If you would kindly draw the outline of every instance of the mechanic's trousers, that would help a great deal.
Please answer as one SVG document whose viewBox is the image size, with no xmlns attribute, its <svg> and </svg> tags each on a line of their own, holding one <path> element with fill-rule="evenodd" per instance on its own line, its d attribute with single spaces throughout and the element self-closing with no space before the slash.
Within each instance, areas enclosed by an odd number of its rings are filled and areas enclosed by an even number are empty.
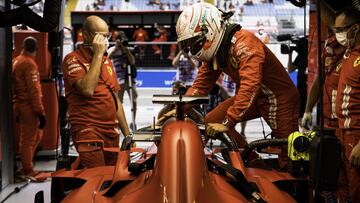
<svg viewBox="0 0 360 203">
<path fill-rule="evenodd" d="M 342 130 L 341 132 L 340 139 L 342 144 L 344 155 L 342 164 L 340 169 L 339 180 L 339 187 L 338 192 L 339 198 L 339 202 L 345 202 L 345 199 L 350 197 L 352 202 L 355 203 L 360 202 L 360 168 L 358 168 L 351 166 L 349 160 L 351 153 L 352 149 L 357 145 L 360 139 L 360 129 L 355 129 L 351 130 Z"/>
<path fill-rule="evenodd" d="M 105 152 L 101 149 L 104 147 L 119 147 L 119 133 L 114 130 L 111 132 L 108 130 L 104 130 L 99 128 L 95 128 L 91 127 L 87 128 L 72 126 L 71 131 L 73 140 L 78 151 L 80 157 L 80 161 L 83 167 L 91 168 L 100 166 L 109 165 L 115 165 L 117 158 L 117 153 L 113 152 Z M 79 150 L 79 143 L 86 143 L 89 150 L 85 151 Z M 102 147 L 98 145 L 99 141 L 104 143 Z M 93 150 L 90 149 L 93 148 Z"/>
<path fill-rule="evenodd" d="M 249 107 L 249 108 L 243 116 L 241 121 L 245 121 L 261 117 L 263 117 L 272 130 L 272 135 L 277 138 L 287 138 L 293 132 L 298 131 L 298 118 L 299 102 L 295 100 L 293 104 L 290 104 L 284 108 L 277 107 L 272 109 L 276 109 L 275 113 L 270 113 L 270 104 L 264 99 L 258 99 L 255 104 Z M 215 109 L 214 109 L 205 116 L 205 123 L 222 123 L 226 117 L 228 108 L 235 104 L 234 103 L 235 97 L 232 97 L 219 104 Z M 233 128 L 229 129 L 228 133 L 230 137 L 235 140 L 240 148 L 244 148 L 247 144 L 245 138 Z M 281 167 L 284 166 L 288 159 L 287 154 L 287 146 L 284 146 L 280 155 L 280 163 Z"/>
<path fill-rule="evenodd" d="M 34 112 L 29 106 L 25 106 L 21 107 L 17 106 L 15 109 L 16 113 L 20 120 L 20 140 L 19 145 L 20 157 L 22 165 L 22 169 L 25 174 L 31 173 L 33 170 L 33 162 L 32 162 L 35 151 L 42 138 L 43 130 L 38 128 L 39 124 L 38 117 Z"/>
</svg>

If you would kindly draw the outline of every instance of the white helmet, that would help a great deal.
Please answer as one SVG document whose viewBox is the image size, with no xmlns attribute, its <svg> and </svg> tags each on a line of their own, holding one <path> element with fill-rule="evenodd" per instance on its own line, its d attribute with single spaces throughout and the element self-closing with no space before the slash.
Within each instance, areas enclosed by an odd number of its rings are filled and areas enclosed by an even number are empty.
<svg viewBox="0 0 360 203">
<path fill-rule="evenodd" d="M 212 5 L 207 3 L 197 3 L 184 9 L 177 21 L 176 30 L 178 38 L 177 40 L 180 50 L 185 48 L 189 48 L 192 55 L 195 58 L 202 61 L 210 61 L 215 55 L 219 47 L 221 42 L 224 35 L 226 25 L 222 17 L 222 13 L 219 9 Z"/>
</svg>

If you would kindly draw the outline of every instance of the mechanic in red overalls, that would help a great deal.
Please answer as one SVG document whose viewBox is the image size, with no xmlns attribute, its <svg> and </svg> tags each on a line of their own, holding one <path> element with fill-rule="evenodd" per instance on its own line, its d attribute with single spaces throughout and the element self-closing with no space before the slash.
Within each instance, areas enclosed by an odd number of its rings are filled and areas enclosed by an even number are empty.
<svg viewBox="0 0 360 203">
<path fill-rule="evenodd" d="M 144 29 L 142 28 L 144 27 L 139 27 L 138 30 L 137 28 L 133 34 L 133 39 L 137 42 L 144 42 L 148 40 L 148 34 L 146 30 Z M 140 45 L 136 45 L 138 46 L 140 51 L 140 55 L 141 59 L 145 56 L 145 52 L 146 46 L 145 44 L 138 44 Z"/>
<path fill-rule="evenodd" d="M 360 134 L 360 66 L 360 12 L 352 8 L 343 11 L 338 14 L 335 20 L 334 30 L 337 41 L 343 46 L 347 48 L 344 55 L 341 65 L 341 70 L 337 92 L 336 105 L 336 112 L 338 119 L 341 132 L 340 138 L 344 152 L 343 163 L 340 170 L 339 189 L 339 194 L 340 202 L 345 202 L 346 198 L 350 198 L 351 202 L 360 202 Z"/>
<path fill-rule="evenodd" d="M 13 59 L 13 68 L 12 72 L 13 76 L 13 105 L 16 118 L 20 125 L 20 141 L 19 145 L 22 168 L 20 171 L 20 175 L 35 177 L 39 173 L 33 170 L 33 164 L 32 162 L 35 151 L 43 136 L 43 129 L 46 123 L 45 114 L 42 98 L 42 92 L 38 67 L 34 59 L 37 52 L 37 42 L 35 38 L 31 37 L 26 37 L 23 42 L 23 48 L 20 55 Z"/>
<path fill-rule="evenodd" d="M 159 37 L 154 39 L 154 40 L 151 41 L 154 42 L 165 42 L 167 41 L 168 33 L 166 29 L 163 25 L 158 25 L 156 22 L 155 27 L 156 28 L 158 33 L 159 33 Z M 161 50 L 159 46 L 160 45 L 154 44 L 153 43 L 152 48 L 154 52 L 154 54 L 161 54 Z"/>
<path fill-rule="evenodd" d="M 110 60 L 103 54 L 107 51 L 107 37 L 110 37 L 108 26 L 105 21 L 96 16 L 89 16 L 84 23 L 82 28 L 84 39 L 84 44 L 77 49 L 66 56 L 63 63 L 63 67 L 65 87 L 67 101 L 69 105 L 68 109 L 70 118 L 72 136 L 78 151 L 82 165 L 88 168 L 105 165 L 111 165 L 116 163 L 116 153 L 102 151 L 103 147 L 119 147 L 119 126 L 124 136 L 127 136 L 130 134 L 122 105 L 118 97 L 118 92 L 120 88 L 116 78 L 116 73 Z"/>
<path fill-rule="evenodd" d="M 338 121 L 336 113 L 336 100 L 338 84 L 341 68 L 341 60 L 346 48 L 340 45 L 337 41 L 334 34 L 331 30 L 325 44 L 325 48 L 323 58 L 323 62 L 325 69 L 325 78 L 323 86 L 323 103 L 324 125 L 325 127 L 329 128 L 338 129 Z M 306 106 L 304 115 L 302 119 L 302 127 L 307 129 L 311 126 L 312 122 L 312 110 L 316 103 L 319 97 L 319 81 L 317 77 L 311 86 Z"/>
</svg>

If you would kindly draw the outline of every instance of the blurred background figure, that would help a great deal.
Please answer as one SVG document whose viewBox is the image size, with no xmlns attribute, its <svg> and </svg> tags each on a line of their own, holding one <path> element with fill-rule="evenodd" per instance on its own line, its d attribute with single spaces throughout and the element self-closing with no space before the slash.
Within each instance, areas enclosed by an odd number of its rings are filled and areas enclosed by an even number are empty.
<svg viewBox="0 0 360 203">
<path fill-rule="evenodd" d="M 189 49 L 185 49 L 180 51 L 179 52 L 176 56 L 172 62 L 172 65 L 177 69 L 176 80 L 177 81 L 181 81 L 184 83 L 185 87 L 190 87 L 192 84 L 195 78 L 196 74 L 196 63 L 190 56 Z"/>
<path fill-rule="evenodd" d="M 77 30 L 76 33 L 76 43 L 83 43 L 84 40 L 83 35 L 82 29 L 81 28 Z"/>
<path fill-rule="evenodd" d="M 139 26 L 139 28 L 134 31 L 133 36 L 132 38 L 136 41 L 134 42 L 144 42 L 148 40 L 148 34 L 146 30 L 142 28 L 144 27 L 143 26 Z M 142 44 L 136 46 L 139 47 L 140 60 L 142 60 L 145 56 L 146 45 Z"/>
<path fill-rule="evenodd" d="M 33 162 L 32 162 L 35 151 L 42 138 L 43 134 L 42 128 L 44 128 L 46 121 L 44 108 L 42 100 L 42 93 L 40 81 L 40 77 L 38 67 L 34 59 L 37 52 L 37 42 L 35 38 L 31 37 L 27 37 L 23 42 L 23 48 L 20 55 L 13 59 L 13 106 L 17 122 L 20 124 L 20 156 L 22 167 L 18 174 L 33 178 L 40 173 L 33 170 Z"/>
<path fill-rule="evenodd" d="M 152 42 L 166 42 L 168 37 L 168 35 L 167 31 L 164 27 L 163 25 L 160 25 L 156 23 L 155 22 L 154 27 L 155 27 L 157 31 L 154 35 L 157 36 Z M 153 44 L 152 47 L 153 50 L 155 55 L 160 55 L 162 50 L 161 49 L 159 46 L 160 45 Z"/>
<path fill-rule="evenodd" d="M 116 37 L 115 46 L 111 47 L 108 51 L 109 57 L 113 62 L 116 72 L 118 81 L 120 85 L 120 91 L 118 92 L 121 103 L 123 103 L 123 101 L 125 90 L 128 94 L 132 105 L 131 113 L 132 111 L 132 121 L 129 128 L 136 129 L 136 123 L 135 125 L 137 105 L 137 101 L 136 80 L 135 82 L 136 75 L 135 58 L 129 46 L 129 42 L 127 37 L 123 31 L 119 31 Z"/>
<path fill-rule="evenodd" d="M 243 4 L 246 5 L 253 5 L 253 1 L 251 0 L 245 0 L 247 1 Z"/>
</svg>

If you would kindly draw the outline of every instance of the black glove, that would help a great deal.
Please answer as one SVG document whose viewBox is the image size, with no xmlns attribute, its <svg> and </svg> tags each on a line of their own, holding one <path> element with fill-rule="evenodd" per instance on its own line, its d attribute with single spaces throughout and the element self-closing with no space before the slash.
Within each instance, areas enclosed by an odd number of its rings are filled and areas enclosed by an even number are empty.
<svg viewBox="0 0 360 203">
<path fill-rule="evenodd" d="M 20 119 L 17 115 L 16 118 L 16 123 L 20 123 Z"/>
<path fill-rule="evenodd" d="M 43 129 L 45 127 L 46 123 L 46 117 L 44 115 L 40 115 L 39 117 L 38 115 L 39 123 L 38 129 L 39 127 L 39 129 Z"/>
</svg>

